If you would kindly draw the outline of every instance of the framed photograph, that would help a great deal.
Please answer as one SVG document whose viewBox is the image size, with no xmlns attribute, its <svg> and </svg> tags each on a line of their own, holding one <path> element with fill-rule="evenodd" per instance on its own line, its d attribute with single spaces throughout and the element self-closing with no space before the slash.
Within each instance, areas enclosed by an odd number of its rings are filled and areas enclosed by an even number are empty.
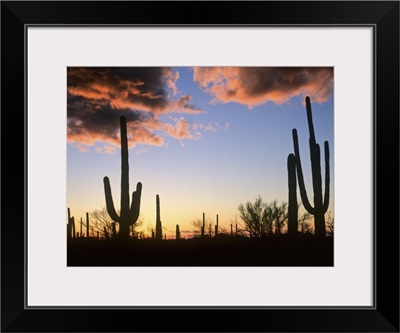
<svg viewBox="0 0 400 333">
<path fill-rule="evenodd" d="M 399 1 L 338 2 L 334 1 L 220 2 L 21 2 L 5 1 L 1 2 L 3 183 L 7 193 L 2 198 L 1 331 L 8 332 L 242 331 L 293 332 L 399 332 L 399 251 L 398 176 L 399 164 Z M 24 193 L 16 199 L 13 193 Z"/>
</svg>

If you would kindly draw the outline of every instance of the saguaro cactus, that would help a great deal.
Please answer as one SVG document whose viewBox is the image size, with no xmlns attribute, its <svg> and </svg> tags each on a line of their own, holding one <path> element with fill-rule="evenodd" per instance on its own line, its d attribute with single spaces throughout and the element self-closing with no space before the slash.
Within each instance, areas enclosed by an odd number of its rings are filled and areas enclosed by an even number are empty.
<svg viewBox="0 0 400 333">
<path fill-rule="evenodd" d="M 116 223 L 114 222 L 111 223 L 112 231 L 112 238 L 115 239 L 117 235 L 116 228 Z"/>
<path fill-rule="evenodd" d="M 203 220 L 201 230 L 201 237 L 204 237 L 205 231 L 205 213 L 203 213 Z"/>
<path fill-rule="evenodd" d="M 71 218 L 71 228 L 72 234 L 73 236 L 71 237 L 76 238 L 76 232 L 75 223 L 75 219 L 73 215 Z"/>
<path fill-rule="evenodd" d="M 162 240 L 162 224 L 160 218 L 160 201 L 158 193 L 156 196 L 156 239 L 158 240 Z"/>
<path fill-rule="evenodd" d="M 105 239 L 109 240 L 110 238 L 109 234 L 105 226 L 104 227 L 103 231 L 104 229 L 104 235 Z"/>
<path fill-rule="evenodd" d="M 126 123 L 126 118 L 122 115 L 120 119 L 121 153 L 121 202 L 120 215 L 118 215 L 115 209 L 113 201 L 109 179 L 108 177 L 103 177 L 106 203 L 108 213 L 113 221 L 119 223 L 119 238 L 129 238 L 129 227 L 135 224 L 138 219 L 140 211 L 140 204 L 142 185 L 139 181 L 137 184 L 136 189 L 132 194 L 132 200 L 130 205 L 129 190 L 129 174 L 128 151 L 128 147 Z"/>
<path fill-rule="evenodd" d="M 89 214 L 87 211 L 86 216 L 86 233 L 88 239 L 90 235 L 89 234 Z"/>
<path fill-rule="evenodd" d="M 181 238 L 179 224 L 177 224 L 176 227 L 176 239 L 179 240 Z"/>
<path fill-rule="evenodd" d="M 219 235 L 218 234 L 218 215 L 217 213 L 216 218 L 215 232 L 215 236 Z"/>
<path fill-rule="evenodd" d="M 297 197 L 296 170 L 296 166 L 295 162 L 296 158 L 295 158 L 294 154 L 289 154 L 287 163 L 288 171 L 288 193 L 289 191 L 288 198 L 288 235 L 296 235 L 298 228 L 298 212 Z"/>
<path fill-rule="evenodd" d="M 320 159 L 320 146 L 316 142 L 312 117 L 310 98 L 307 96 L 305 100 L 306 104 L 307 117 L 310 137 L 309 141 L 313 188 L 314 194 L 314 207 L 310 204 L 305 187 L 298 142 L 297 129 L 292 130 L 293 137 L 297 175 L 300 193 L 303 205 L 310 214 L 314 215 L 315 231 L 315 235 L 318 237 L 326 237 L 325 224 L 325 219 L 324 215 L 328 209 L 329 203 L 330 174 L 329 155 L 329 145 L 328 141 L 324 141 L 325 165 L 325 188 L 324 199 L 322 196 L 322 183 Z"/>
<path fill-rule="evenodd" d="M 75 238 L 75 221 L 74 217 L 71 217 L 70 212 L 70 208 L 68 208 L 68 216 L 67 233 L 67 239 Z"/>
</svg>

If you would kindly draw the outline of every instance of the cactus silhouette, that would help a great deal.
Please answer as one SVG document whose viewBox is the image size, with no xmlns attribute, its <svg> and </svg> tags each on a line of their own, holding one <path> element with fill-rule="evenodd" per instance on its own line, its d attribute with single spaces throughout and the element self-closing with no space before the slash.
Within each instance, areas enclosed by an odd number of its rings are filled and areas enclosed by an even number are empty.
<svg viewBox="0 0 400 333">
<path fill-rule="evenodd" d="M 75 220 L 73 216 L 71 218 L 70 212 L 70 208 L 68 208 L 68 218 L 67 233 L 67 237 L 68 239 L 75 238 L 76 234 L 75 233 Z"/>
<path fill-rule="evenodd" d="M 156 239 L 158 240 L 162 240 L 162 224 L 160 218 L 160 201 L 158 193 L 156 196 Z"/>
<path fill-rule="evenodd" d="M 288 192 L 289 190 L 288 199 L 288 235 L 296 235 L 298 228 L 298 210 L 297 199 L 296 168 L 296 159 L 294 154 L 289 154 L 287 163 L 288 171 Z"/>
<path fill-rule="evenodd" d="M 89 237 L 89 214 L 87 211 L 86 216 L 86 235 L 88 239 Z"/>
<path fill-rule="evenodd" d="M 215 232 L 215 236 L 219 235 L 218 234 L 218 215 L 217 213 L 216 218 Z"/>
<path fill-rule="evenodd" d="M 114 240 L 117 236 L 116 227 L 116 222 L 112 222 L 111 224 L 112 230 L 112 237 Z"/>
<path fill-rule="evenodd" d="M 119 237 L 126 240 L 129 236 L 129 227 L 135 224 L 138 219 L 140 211 L 140 204 L 142 185 L 139 181 L 137 184 L 136 189 L 132 194 L 132 200 L 130 205 L 129 200 L 129 174 L 128 151 L 128 145 L 126 123 L 126 118 L 121 115 L 120 122 L 121 150 L 121 202 L 120 215 L 118 215 L 115 209 L 113 201 L 109 179 L 107 176 L 103 178 L 105 193 L 106 205 L 108 213 L 113 221 L 119 223 Z"/>
<path fill-rule="evenodd" d="M 103 231 L 104 229 L 104 235 L 105 239 L 109 240 L 110 238 L 109 234 L 105 226 L 104 227 Z"/>
<path fill-rule="evenodd" d="M 205 213 L 203 213 L 203 220 L 201 230 L 201 237 L 204 237 L 205 231 Z"/>
<path fill-rule="evenodd" d="M 180 231 L 179 224 L 177 224 L 176 227 L 176 239 L 179 240 L 181 236 L 180 235 Z"/>
<path fill-rule="evenodd" d="M 292 130 L 295 155 L 295 162 L 300 193 L 302 201 L 304 207 L 310 214 L 314 215 L 315 231 L 315 235 L 318 237 L 326 237 L 325 224 L 325 219 L 324 215 L 328 209 L 329 203 L 330 174 L 329 155 L 329 144 L 326 140 L 324 144 L 325 160 L 325 188 L 324 199 L 322 196 L 322 183 L 320 159 L 320 146 L 316 142 L 312 117 L 310 98 L 307 96 L 305 100 L 306 104 L 307 117 L 310 137 L 309 141 L 313 188 L 314 194 L 314 207 L 310 204 L 305 187 L 298 142 L 297 129 Z"/>
</svg>

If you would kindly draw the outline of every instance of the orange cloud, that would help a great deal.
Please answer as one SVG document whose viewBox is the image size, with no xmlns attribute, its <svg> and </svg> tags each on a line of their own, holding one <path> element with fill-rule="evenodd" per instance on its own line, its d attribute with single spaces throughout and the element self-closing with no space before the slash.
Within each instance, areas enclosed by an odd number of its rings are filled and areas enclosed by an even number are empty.
<svg viewBox="0 0 400 333">
<path fill-rule="evenodd" d="M 183 96 L 173 103 L 173 105 L 171 109 L 172 112 L 178 113 L 199 114 L 204 112 L 202 109 L 198 108 L 197 109 L 194 105 L 190 104 L 190 101 L 192 97 L 189 95 L 183 95 Z"/>
<path fill-rule="evenodd" d="M 68 142 L 75 144 L 82 152 L 84 147 L 93 146 L 99 144 L 105 145 L 95 150 L 99 152 L 113 153 L 113 147 L 120 147 L 120 133 L 119 122 L 120 116 L 124 115 L 127 119 L 129 142 L 130 147 L 134 146 L 138 143 L 142 143 L 159 146 L 164 144 L 164 139 L 152 131 L 162 129 L 163 125 L 156 115 L 151 114 L 144 112 L 134 112 L 128 109 L 117 109 L 106 103 L 101 103 L 79 96 L 68 95 L 68 115 L 67 138 Z"/>
<path fill-rule="evenodd" d="M 326 101 L 333 92 L 333 67 L 193 67 L 193 80 L 198 83 L 201 89 L 213 96 L 213 103 L 221 102 L 222 103 L 235 102 L 246 105 L 250 108 L 268 102 L 273 102 L 277 104 L 281 104 L 288 101 L 292 97 L 302 95 L 308 95 L 315 101 L 321 103 Z"/>
<path fill-rule="evenodd" d="M 91 100 L 106 101 L 114 108 L 125 108 L 144 111 L 161 114 L 165 112 L 194 113 L 199 113 L 203 111 L 191 105 L 190 105 L 186 95 L 177 100 L 173 100 L 170 96 L 178 93 L 176 82 L 179 78 L 179 72 L 173 72 L 171 68 L 165 67 L 150 67 L 146 68 L 138 67 L 117 67 L 113 68 L 99 67 L 86 68 L 78 67 L 69 67 L 67 72 L 68 80 L 67 90 L 69 94 L 76 96 L 80 96 Z"/>
<path fill-rule="evenodd" d="M 190 139 L 194 138 L 190 131 L 188 122 L 183 118 L 181 118 L 176 122 L 175 127 L 170 124 L 169 123 L 165 124 L 165 130 L 170 136 L 180 140 L 183 139 Z"/>
<path fill-rule="evenodd" d="M 161 146 L 166 144 L 162 135 L 168 134 L 173 137 L 185 136 L 183 123 L 178 123 L 176 128 L 165 127 L 159 117 L 163 114 L 180 113 L 197 114 L 204 112 L 190 103 L 191 99 L 190 95 L 174 97 L 179 92 L 175 82 L 179 79 L 179 72 L 167 67 L 69 67 L 67 71 L 67 141 L 84 152 L 91 146 L 95 146 L 95 151 L 102 153 L 114 153 L 115 149 L 120 146 L 119 129 L 119 119 L 123 114 L 128 122 L 128 132 L 130 148 L 140 143 L 155 146 Z"/>
<path fill-rule="evenodd" d="M 173 94 L 174 95 L 176 95 L 178 93 L 178 89 L 176 85 L 176 82 L 179 78 L 179 72 L 173 73 L 171 69 L 166 68 L 164 73 L 165 81 L 166 84 L 168 88 L 170 88 Z"/>
</svg>

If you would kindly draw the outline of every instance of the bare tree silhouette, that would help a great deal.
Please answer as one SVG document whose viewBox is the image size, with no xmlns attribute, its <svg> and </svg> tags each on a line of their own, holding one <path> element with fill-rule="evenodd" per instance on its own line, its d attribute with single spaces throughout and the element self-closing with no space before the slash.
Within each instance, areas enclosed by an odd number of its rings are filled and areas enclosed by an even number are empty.
<svg viewBox="0 0 400 333">
<path fill-rule="evenodd" d="M 277 200 L 274 200 L 269 203 L 263 201 L 260 195 L 255 199 L 254 203 L 249 201 L 244 204 L 239 204 L 238 207 L 239 215 L 244 223 L 244 226 L 240 226 L 250 235 L 248 236 L 257 238 L 261 237 L 270 236 L 273 234 L 278 235 L 282 234 L 288 219 L 288 205 L 286 201 L 279 204 Z"/>
<path fill-rule="evenodd" d="M 214 226 L 214 221 L 211 217 L 207 216 L 203 212 L 203 219 L 197 218 L 193 219 L 191 223 L 191 224 L 194 228 L 193 233 L 195 234 L 193 235 L 207 236 L 211 237 L 213 232 Z"/>
<path fill-rule="evenodd" d="M 112 225 L 113 221 L 110 217 L 105 207 L 102 208 L 94 210 L 90 212 L 91 221 L 91 225 L 90 229 L 92 234 L 97 234 L 98 231 L 102 237 L 106 238 L 105 229 L 109 235 L 113 235 L 113 229 Z M 143 220 L 140 215 L 137 221 L 130 229 L 130 237 L 136 237 L 138 233 L 140 233 L 139 229 L 143 224 Z M 119 226 L 117 223 L 116 228 L 116 232 L 119 233 Z"/>
</svg>

